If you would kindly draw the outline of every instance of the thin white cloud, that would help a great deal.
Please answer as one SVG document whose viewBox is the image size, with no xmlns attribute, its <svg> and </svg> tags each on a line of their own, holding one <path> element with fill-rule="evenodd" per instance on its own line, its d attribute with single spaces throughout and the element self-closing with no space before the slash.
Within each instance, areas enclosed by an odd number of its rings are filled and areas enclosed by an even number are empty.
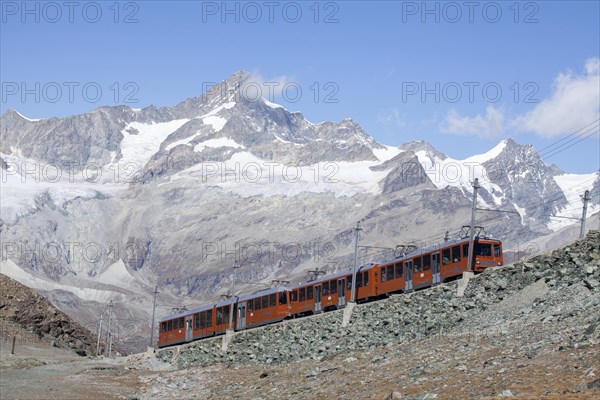
<svg viewBox="0 0 600 400">
<path fill-rule="evenodd" d="M 295 95 L 295 88 L 300 85 L 292 79 L 294 78 L 282 75 L 270 78 L 266 78 L 261 74 L 257 72 L 253 72 L 248 80 L 244 83 L 246 92 L 248 90 L 248 97 L 255 98 L 259 92 L 263 95 L 261 97 L 270 101 L 274 101 L 278 98 L 282 97 L 284 89 L 291 91 L 284 93 L 289 96 Z"/>
<path fill-rule="evenodd" d="M 440 132 L 461 135 L 473 135 L 481 137 L 492 138 L 500 135 L 510 128 L 520 132 L 530 132 L 546 138 L 574 132 L 600 117 L 600 58 L 591 58 L 586 61 L 584 74 L 576 75 L 571 72 L 561 73 L 555 79 L 552 94 L 547 98 L 538 103 L 531 111 L 511 119 L 506 118 L 503 111 L 488 105 L 485 117 L 479 114 L 474 117 L 463 116 L 454 110 L 450 110 L 443 121 L 439 126 Z"/>
<path fill-rule="evenodd" d="M 398 128 L 406 127 L 406 121 L 405 117 L 401 115 L 400 111 L 396 108 L 391 108 L 391 109 L 383 111 L 378 114 L 377 121 L 380 125 L 387 126 L 400 127 Z"/>
<path fill-rule="evenodd" d="M 600 58 L 588 59 L 585 65 L 585 73 L 581 75 L 576 75 L 571 72 L 562 73 L 555 79 L 553 91 L 550 97 L 542 101 L 530 111 L 514 119 L 511 125 L 521 132 L 532 132 L 543 137 L 551 137 L 573 132 L 600 117 Z"/>
<path fill-rule="evenodd" d="M 461 135 L 473 135 L 485 138 L 494 138 L 504 133 L 505 119 L 503 111 L 495 108 L 489 104 L 486 110 L 485 117 L 479 114 L 474 117 L 462 116 L 458 114 L 454 109 L 450 110 L 445 118 L 439 126 L 440 132 Z"/>
</svg>

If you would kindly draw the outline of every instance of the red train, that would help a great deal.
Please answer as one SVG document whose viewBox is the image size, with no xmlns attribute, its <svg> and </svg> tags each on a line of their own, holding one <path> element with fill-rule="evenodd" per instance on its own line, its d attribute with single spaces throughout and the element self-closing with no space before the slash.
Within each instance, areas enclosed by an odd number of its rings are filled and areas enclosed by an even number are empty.
<svg viewBox="0 0 600 400">
<path fill-rule="evenodd" d="M 224 333 L 230 327 L 236 331 L 273 323 L 286 319 L 300 317 L 344 307 L 351 298 L 352 278 L 353 272 L 351 268 L 332 274 L 323 276 L 316 280 L 288 287 L 279 287 L 268 289 L 169 315 L 160 319 L 158 347 L 163 347 L 187 342 Z M 447 242 L 409 254 L 386 263 L 364 265 L 356 270 L 355 301 L 362 302 L 384 297 L 391 293 L 404 293 L 432 286 L 455 279 L 468 269 L 468 238 Z M 479 272 L 489 267 L 503 265 L 502 244 L 499 240 L 484 238 L 475 238 L 472 271 Z"/>
</svg>

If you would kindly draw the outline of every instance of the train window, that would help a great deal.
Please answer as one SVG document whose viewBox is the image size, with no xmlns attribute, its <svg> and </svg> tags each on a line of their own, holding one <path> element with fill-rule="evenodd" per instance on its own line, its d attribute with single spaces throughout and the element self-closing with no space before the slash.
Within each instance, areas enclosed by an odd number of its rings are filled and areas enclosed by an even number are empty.
<svg viewBox="0 0 600 400">
<path fill-rule="evenodd" d="M 193 323 L 194 329 L 199 329 L 200 327 L 200 315 L 199 313 L 195 313 L 193 317 Z"/>
<path fill-rule="evenodd" d="M 430 254 L 428 254 L 423 256 L 423 270 L 426 271 L 431 269 L 431 258 Z"/>
<path fill-rule="evenodd" d="M 453 247 L 452 248 L 452 262 L 458 262 L 462 259 L 461 258 L 460 246 L 455 246 Z"/>
<path fill-rule="evenodd" d="M 380 273 L 381 277 L 381 282 L 383 282 L 387 281 L 386 269 L 385 267 L 381 267 Z"/>
<path fill-rule="evenodd" d="M 182 327 L 183 329 L 185 325 L 184 321 L 184 318 L 182 317 L 180 317 L 179 320 L 179 326 L 180 330 Z"/>
<path fill-rule="evenodd" d="M 254 309 L 256 310 L 260 310 L 261 308 L 261 298 L 259 297 L 260 298 L 255 298 L 254 301 Z"/>
<path fill-rule="evenodd" d="M 363 285 L 363 279 L 362 273 L 358 273 L 356 277 L 356 287 L 362 287 Z"/>
<path fill-rule="evenodd" d="M 161 327 L 161 332 L 165 332 L 167 329 L 167 324 L 166 322 L 162 322 Z"/>
<path fill-rule="evenodd" d="M 284 291 L 279 293 L 279 304 L 287 304 L 287 292 Z"/>
<path fill-rule="evenodd" d="M 386 267 L 386 277 L 388 281 L 390 281 L 394 279 L 394 265 L 391 264 Z"/>
<path fill-rule="evenodd" d="M 474 252 L 475 250 L 475 255 L 486 256 L 491 256 L 491 244 L 483 244 L 477 243 L 476 242 Z"/>
<path fill-rule="evenodd" d="M 313 298 L 313 286 L 310 286 L 306 288 L 307 301 L 308 300 L 312 300 Z"/>
<path fill-rule="evenodd" d="M 414 271 L 416 272 L 420 272 L 421 270 L 421 257 L 415 257 L 413 261 L 414 267 Z"/>
<path fill-rule="evenodd" d="M 364 286 L 368 286 L 369 282 L 369 280 L 368 271 L 364 271 L 363 274 L 363 284 Z"/>
<path fill-rule="evenodd" d="M 269 306 L 272 307 L 276 306 L 276 294 L 274 293 L 270 295 L 269 296 Z"/>
<path fill-rule="evenodd" d="M 261 301 L 261 306 L 263 309 L 268 308 L 269 304 L 268 296 L 262 296 Z"/>
<path fill-rule="evenodd" d="M 206 328 L 206 314 L 207 313 L 204 312 L 200 313 L 199 322 L 199 328 L 202 329 Z"/>
<path fill-rule="evenodd" d="M 253 309 L 253 299 L 249 299 L 251 300 L 247 300 L 247 307 L 249 312 L 253 311 L 254 307 Z"/>
<path fill-rule="evenodd" d="M 230 306 L 228 305 L 224 307 L 223 308 L 223 318 L 224 322 L 228 322 L 229 318 Z"/>
<path fill-rule="evenodd" d="M 222 309 L 220 306 L 218 309 L 217 307 L 216 318 L 216 324 L 217 326 L 222 324 L 223 322 L 223 314 Z"/>
<path fill-rule="evenodd" d="M 403 274 L 403 272 L 402 263 L 400 262 L 395 264 L 395 275 L 396 279 L 401 278 Z"/>
<path fill-rule="evenodd" d="M 494 257 L 500 257 L 501 252 L 501 248 L 499 244 L 495 244 L 494 247 Z"/>
<path fill-rule="evenodd" d="M 208 310 L 206 313 L 206 327 L 212 327 L 212 310 Z"/>
<path fill-rule="evenodd" d="M 292 302 L 296 302 L 298 299 L 298 295 L 297 290 L 295 290 L 291 292 L 291 300 Z"/>
<path fill-rule="evenodd" d="M 336 294 L 337 292 L 337 281 L 335 280 L 331 281 L 330 282 L 330 294 Z"/>
<path fill-rule="evenodd" d="M 464 244 L 463 247 L 463 258 L 468 258 L 469 254 L 469 246 L 468 244 Z"/>
<path fill-rule="evenodd" d="M 329 295 L 329 282 L 323 282 L 322 285 L 322 292 L 323 296 Z"/>
<path fill-rule="evenodd" d="M 347 286 L 347 290 L 352 290 L 352 277 L 353 279 L 352 275 L 350 275 L 346 277 Z"/>
<path fill-rule="evenodd" d="M 306 300 L 305 293 L 305 288 L 300 288 L 299 291 L 299 301 L 302 302 Z"/>
<path fill-rule="evenodd" d="M 448 248 L 442 250 L 442 264 L 445 265 L 450 264 L 450 249 Z"/>
<path fill-rule="evenodd" d="M 168 328 L 167 328 L 169 331 L 173 329 L 173 320 L 169 320 L 168 323 Z"/>
</svg>

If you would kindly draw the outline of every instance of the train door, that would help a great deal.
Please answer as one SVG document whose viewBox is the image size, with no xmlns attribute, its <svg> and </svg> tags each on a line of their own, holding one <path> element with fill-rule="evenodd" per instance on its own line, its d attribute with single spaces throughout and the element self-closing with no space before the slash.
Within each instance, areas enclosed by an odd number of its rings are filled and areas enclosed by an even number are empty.
<svg viewBox="0 0 600 400">
<path fill-rule="evenodd" d="M 193 333 L 192 316 L 190 315 L 191 316 L 186 316 L 185 322 L 186 320 L 185 326 L 186 330 L 185 335 L 185 340 L 188 341 L 188 342 L 193 340 Z"/>
<path fill-rule="evenodd" d="M 321 303 L 322 287 L 320 284 L 314 286 L 315 293 L 314 296 L 314 303 L 315 301 L 314 312 L 316 313 L 322 311 Z"/>
<path fill-rule="evenodd" d="M 338 288 L 337 292 L 338 296 L 338 307 L 342 307 L 346 305 L 346 285 L 345 278 L 342 278 L 338 280 Z"/>
<path fill-rule="evenodd" d="M 405 291 L 409 291 L 413 290 L 413 281 L 412 283 L 413 269 L 412 260 L 410 260 L 405 262 Z"/>
<path fill-rule="evenodd" d="M 438 252 L 432 254 L 432 271 L 433 285 L 438 284 L 441 282 L 440 271 L 440 253 Z"/>
<path fill-rule="evenodd" d="M 240 329 L 245 329 L 246 323 L 246 302 L 239 302 L 241 303 L 237 303 L 237 329 L 242 330 Z"/>
</svg>

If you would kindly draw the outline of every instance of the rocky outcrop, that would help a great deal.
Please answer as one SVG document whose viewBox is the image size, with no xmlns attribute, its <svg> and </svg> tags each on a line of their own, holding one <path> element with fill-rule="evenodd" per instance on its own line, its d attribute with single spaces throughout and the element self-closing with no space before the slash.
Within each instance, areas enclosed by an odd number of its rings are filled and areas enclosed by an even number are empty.
<svg viewBox="0 0 600 400">
<path fill-rule="evenodd" d="M 48 341 L 55 346 L 63 347 L 71 349 L 79 355 L 83 356 L 95 354 L 97 337 L 91 332 L 74 321 L 39 294 L 4 275 L 0 273 L 0 319 L 13 321 L 34 334 Z"/>
</svg>

